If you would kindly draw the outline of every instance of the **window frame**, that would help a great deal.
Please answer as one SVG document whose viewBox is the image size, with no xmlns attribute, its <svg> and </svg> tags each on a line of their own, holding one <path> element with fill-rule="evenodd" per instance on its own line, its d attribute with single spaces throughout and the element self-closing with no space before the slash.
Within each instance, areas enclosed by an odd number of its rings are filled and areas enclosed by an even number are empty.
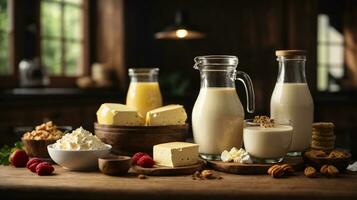
<svg viewBox="0 0 357 200">
<path fill-rule="evenodd" d="M 15 87 L 17 85 L 18 75 L 18 70 L 15 66 L 15 53 L 17 49 L 16 50 L 15 44 L 16 40 L 15 39 L 15 18 L 16 16 L 14 15 L 15 11 L 15 2 L 11 0 L 7 0 L 8 2 L 8 21 L 9 19 L 8 26 L 7 34 L 8 36 L 8 43 L 9 41 L 8 48 L 8 53 L 9 59 L 8 61 L 10 66 L 11 72 L 11 74 L 7 75 L 0 74 L 0 78 L 1 84 L 1 88 Z"/>
<path fill-rule="evenodd" d="M 336 93 L 341 91 L 341 87 L 336 91 L 331 90 L 330 87 L 330 82 L 331 78 L 328 74 L 327 80 L 327 84 L 326 88 L 322 90 L 320 89 L 318 84 L 319 80 L 319 69 L 320 71 L 322 67 L 323 68 L 329 73 L 330 70 L 335 67 L 343 68 L 344 71 L 346 71 L 346 63 L 344 55 L 344 49 L 343 52 L 343 63 L 340 65 L 336 63 L 330 63 L 329 60 L 322 62 L 320 62 L 318 56 L 317 59 L 317 81 L 316 88 L 317 86 L 317 91 L 321 93 L 330 92 Z M 343 47 L 341 48 L 345 49 L 346 45 L 345 41 L 340 42 L 330 41 L 330 32 L 326 32 L 325 36 L 327 40 L 323 41 L 320 41 L 317 35 L 317 45 L 316 43 L 317 51 L 317 57 L 318 55 L 319 47 L 324 45 L 327 49 L 326 54 L 325 52 L 326 57 L 329 57 L 330 53 L 329 51 L 329 47 L 336 46 Z M 317 16 L 321 15 L 319 14 L 324 14 L 330 17 L 328 14 L 322 13 L 318 13 Z"/>
<path fill-rule="evenodd" d="M 0 75 L 0 88 L 14 88 L 19 86 L 19 73 L 18 66 L 21 60 L 23 59 L 22 56 L 20 44 L 22 43 L 23 39 L 22 32 L 25 28 L 26 25 L 20 20 L 23 20 L 21 16 L 15 13 L 21 13 L 24 6 L 23 3 L 28 1 L 18 1 L 8 0 L 9 18 L 9 27 L 8 31 L 9 43 L 9 61 L 12 72 L 10 75 Z M 82 21 L 81 27 L 83 44 L 81 55 L 81 69 L 83 73 L 80 76 L 86 76 L 90 74 L 89 57 L 90 50 L 89 49 L 89 39 L 90 35 L 89 22 L 89 14 L 90 10 L 89 5 L 89 0 L 82 0 L 83 4 Z M 41 32 L 40 5 L 40 1 L 35 1 L 35 6 L 36 8 L 33 14 L 36 18 L 36 37 L 35 46 L 32 48 L 41 63 L 41 40 L 40 36 Z M 50 75 L 50 85 L 47 87 L 76 87 L 76 80 L 78 76 L 67 76 L 63 75 L 59 76 L 54 76 Z"/>
<path fill-rule="evenodd" d="M 49 75 L 50 81 L 50 86 L 56 86 L 67 87 L 71 85 L 75 85 L 75 80 L 80 76 L 84 76 L 89 75 L 89 43 L 88 39 L 89 35 L 89 30 L 88 26 L 89 20 L 89 4 L 88 0 L 81 0 L 82 2 L 81 6 L 82 8 L 81 16 L 82 20 L 81 27 L 82 39 L 80 39 L 82 44 L 81 47 L 81 66 L 79 66 L 82 73 L 77 76 L 68 76 L 64 75 L 65 66 L 64 65 L 65 61 L 64 54 L 64 48 L 61 48 L 61 75 Z M 60 4 L 62 10 L 66 6 L 63 4 L 73 4 L 69 2 L 57 2 L 54 0 L 39 0 L 38 26 L 38 47 L 40 64 L 42 65 L 42 47 L 41 43 L 43 38 L 58 38 L 62 46 L 67 41 L 72 39 L 63 37 L 64 32 L 63 21 L 62 22 L 61 33 L 61 37 L 45 36 L 41 36 L 41 2 L 44 1 L 56 3 Z M 70 5 L 73 6 L 79 6 L 77 5 Z"/>
</svg>

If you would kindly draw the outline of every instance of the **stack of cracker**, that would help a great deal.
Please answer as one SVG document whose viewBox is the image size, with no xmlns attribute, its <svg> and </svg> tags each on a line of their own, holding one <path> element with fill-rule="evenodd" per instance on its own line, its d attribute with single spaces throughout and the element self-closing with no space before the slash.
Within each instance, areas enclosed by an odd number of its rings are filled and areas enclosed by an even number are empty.
<svg viewBox="0 0 357 200">
<path fill-rule="evenodd" d="M 335 127 L 333 123 L 329 122 L 319 122 L 317 123 L 313 123 L 312 133 L 312 137 L 311 148 L 326 151 L 330 151 L 334 149 L 335 141 L 334 127 Z"/>
</svg>

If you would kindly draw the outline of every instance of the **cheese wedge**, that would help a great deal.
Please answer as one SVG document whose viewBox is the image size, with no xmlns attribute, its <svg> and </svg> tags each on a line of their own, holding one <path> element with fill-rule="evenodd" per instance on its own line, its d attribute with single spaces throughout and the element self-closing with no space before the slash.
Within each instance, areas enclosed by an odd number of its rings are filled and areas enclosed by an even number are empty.
<svg viewBox="0 0 357 200">
<path fill-rule="evenodd" d="M 156 126 L 175 125 L 182 125 L 186 123 L 187 115 L 183 106 L 181 105 L 168 105 L 166 106 L 161 107 L 148 111 L 146 117 L 146 125 L 149 126 Z"/>
<path fill-rule="evenodd" d="M 128 126 L 140 126 L 144 125 L 145 121 L 137 112 L 136 110 L 132 108 L 122 104 L 110 103 L 105 103 L 100 106 L 100 107 L 96 114 L 97 114 L 97 119 L 99 124 L 109 125 Z"/>
<path fill-rule="evenodd" d="M 197 144 L 182 142 L 173 142 L 169 143 L 165 143 L 156 145 L 153 148 L 153 158 L 157 165 L 159 165 L 171 167 L 176 167 L 196 164 L 198 161 L 198 146 Z"/>
</svg>

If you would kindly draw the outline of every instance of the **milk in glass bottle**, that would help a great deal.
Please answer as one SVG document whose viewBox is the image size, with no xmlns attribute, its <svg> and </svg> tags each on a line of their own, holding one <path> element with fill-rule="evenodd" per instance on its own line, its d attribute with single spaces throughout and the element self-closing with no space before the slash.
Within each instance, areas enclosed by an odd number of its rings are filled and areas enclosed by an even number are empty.
<svg viewBox="0 0 357 200">
<path fill-rule="evenodd" d="M 314 107 L 313 100 L 308 87 L 305 74 L 306 51 L 300 50 L 276 50 L 277 61 L 279 62 L 279 68 L 277 81 L 272 95 L 270 104 L 271 110 L 271 117 L 277 120 L 290 120 L 293 127 L 293 133 L 292 142 L 289 155 L 294 156 L 301 155 L 301 152 L 307 149 L 310 145 L 312 134 L 313 113 Z"/>
</svg>

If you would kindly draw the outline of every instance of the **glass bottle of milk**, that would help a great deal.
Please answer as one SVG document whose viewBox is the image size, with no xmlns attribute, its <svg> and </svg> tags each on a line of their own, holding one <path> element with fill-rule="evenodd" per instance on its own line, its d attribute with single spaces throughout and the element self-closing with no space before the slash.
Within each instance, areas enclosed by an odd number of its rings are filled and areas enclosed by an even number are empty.
<svg viewBox="0 0 357 200">
<path fill-rule="evenodd" d="M 219 160 L 222 151 L 229 150 L 233 147 L 240 148 L 242 144 L 243 130 L 244 110 L 236 91 L 235 80 L 239 80 L 243 82 L 247 93 L 247 110 L 252 113 L 254 110 L 254 97 L 253 86 L 251 80 L 247 74 L 236 70 L 238 62 L 238 58 L 234 56 L 214 55 L 210 56 L 202 56 L 194 58 L 195 64 L 194 68 L 200 70 L 201 82 L 201 88 L 192 112 L 192 123 L 193 135 L 195 143 L 199 144 L 199 153 L 202 158 L 210 160 Z"/>
<path fill-rule="evenodd" d="M 308 87 L 305 74 L 306 51 L 300 50 L 276 50 L 277 61 L 279 62 L 279 68 L 277 81 L 272 95 L 270 104 L 271 110 L 271 118 L 278 120 L 290 120 L 293 126 L 293 132 L 292 143 L 288 155 L 293 156 L 297 156 L 301 155 L 301 152 L 309 148 L 311 140 L 314 107 L 313 100 Z"/>
</svg>

